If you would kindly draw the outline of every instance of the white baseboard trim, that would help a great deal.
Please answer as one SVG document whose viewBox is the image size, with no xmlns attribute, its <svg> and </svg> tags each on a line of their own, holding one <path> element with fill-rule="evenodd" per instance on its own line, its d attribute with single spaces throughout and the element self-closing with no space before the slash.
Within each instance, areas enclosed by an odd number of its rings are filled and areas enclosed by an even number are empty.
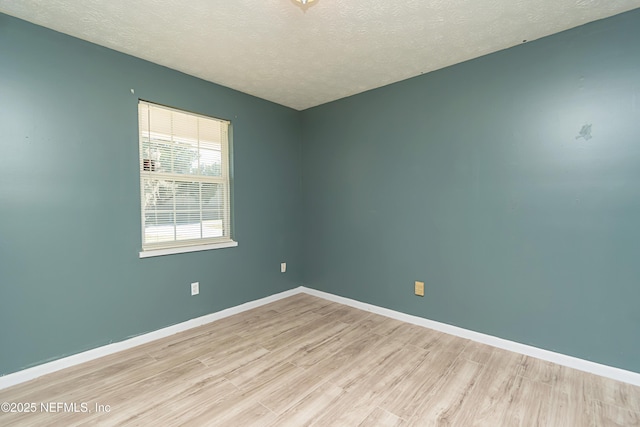
<svg viewBox="0 0 640 427">
<path fill-rule="evenodd" d="M 402 321 L 429 328 L 435 330 L 499 348 L 533 357 L 582 371 L 609 378 L 638 386 L 640 386 L 640 373 L 625 370 L 550 351 L 466 329 L 377 306 L 305 287 L 301 287 L 299 291 L 328 300 Z"/>
<path fill-rule="evenodd" d="M 0 377 L 0 390 L 70 367 L 178 333 L 294 295 L 304 293 L 356 308 L 460 337 L 510 351 L 522 354 L 630 384 L 640 386 L 640 373 L 625 370 L 550 351 L 458 327 L 385 308 L 301 286 L 296 288 L 190 320 L 115 343 L 110 344 L 49 362 Z"/>
<path fill-rule="evenodd" d="M 226 309 L 154 331 L 133 337 L 124 340 L 58 359 L 0 377 L 0 390 L 73 366 L 128 349 L 209 323 L 227 317 L 279 300 L 303 292 L 300 287 Z"/>
</svg>

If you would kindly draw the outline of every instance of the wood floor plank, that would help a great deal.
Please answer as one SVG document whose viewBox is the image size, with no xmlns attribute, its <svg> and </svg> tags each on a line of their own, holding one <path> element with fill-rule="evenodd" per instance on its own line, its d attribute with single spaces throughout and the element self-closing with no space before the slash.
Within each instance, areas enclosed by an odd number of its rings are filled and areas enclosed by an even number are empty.
<svg viewBox="0 0 640 427">
<path fill-rule="evenodd" d="M 356 426 L 362 423 L 369 415 L 375 407 L 375 403 L 377 394 L 375 390 L 354 390 L 350 392 L 347 391 L 324 412 L 317 417 L 312 424 L 314 426 L 334 426 L 338 427 L 345 426 Z"/>
<path fill-rule="evenodd" d="M 267 306 L 258 307 L 245 312 L 224 318 L 201 327 L 206 330 L 218 334 L 230 331 L 237 333 L 242 331 L 246 328 L 278 316 L 280 313 L 268 304 Z"/>
<path fill-rule="evenodd" d="M 519 375 L 532 380 L 552 386 L 554 386 L 565 383 L 565 376 L 568 372 L 565 368 L 557 364 L 527 356 L 523 360 L 523 361 Z"/>
<path fill-rule="evenodd" d="M 153 395 L 155 402 L 168 401 L 191 385 L 211 378 L 204 364 L 198 361 L 194 360 L 172 368 L 157 375 L 119 389 L 110 394 L 100 394 L 95 399 L 95 403 L 102 405 L 109 405 L 110 413 L 97 413 L 92 415 L 91 419 L 96 422 L 107 421 L 116 423 L 124 421 L 123 414 L 134 411 L 138 408 L 150 405 L 149 395 Z"/>
<path fill-rule="evenodd" d="M 552 392 L 550 410 L 548 417 L 550 423 L 563 424 L 569 426 L 583 426 L 587 427 L 594 426 L 594 409 L 593 402 L 579 399 L 577 395 L 571 395 L 556 389 Z"/>
<path fill-rule="evenodd" d="M 337 381 L 338 385 L 345 384 L 341 387 L 346 391 L 369 395 L 368 400 L 368 404 L 378 406 L 394 389 L 404 383 L 414 372 L 424 358 L 424 352 L 417 351 L 412 348 L 402 348 L 398 350 L 390 352 L 382 358 L 375 361 L 367 359 L 366 370 L 361 371 L 360 375 Z M 341 374 L 345 373 L 344 369 Z"/>
<path fill-rule="evenodd" d="M 327 304 L 313 310 L 315 314 L 319 314 L 324 316 L 328 314 L 333 312 L 342 307 L 342 305 L 334 302 L 327 302 Z"/>
<path fill-rule="evenodd" d="M 349 330 L 351 326 L 338 321 L 332 322 L 322 323 L 321 327 L 315 330 L 311 334 L 296 338 L 286 347 L 295 347 L 295 351 L 291 354 L 292 362 L 294 362 L 300 358 L 308 357 L 311 353 L 318 350 L 325 354 L 332 354 L 330 343 L 334 342 L 336 338 Z M 340 347 L 334 346 L 335 350 L 336 352 Z"/>
<path fill-rule="evenodd" d="M 382 340 L 381 336 L 371 333 L 368 324 L 363 325 L 356 323 L 345 328 L 338 332 L 331 338 L 323 341 L 320 345 L 313 345 L 301 350 L 292 356 L 291 362 L 299 366 L 308 368 L 332 356 L 365 337 L 370 337 L 367 339 Z"/>
<path fill-rule="evenodd" d="M 594 401 L 594 408 L 595 406 L 594 414 L 595 420 L 594 424 L 597 426 L 608 427 L 618 426 L 623 427 L 627 427 L 640 426 L 640 413 L 626 409 L 621 408 L 617 406 L 611 405 L 598 401 Z"/>
<path fill-rule="evenodd" d="M 496 349 L 478 377 L 476 386 L 471 394 L 465 398 L 459 411 L 452 419 L 452 425 L 469 426 L 499 426 L 504 414 L 509 406 L 513 387 L 520 369 L 523 356 L 513 353 Z M 448 373 L 442 374 L 447 377 Z M 441 367 L 438 371 L 442 371 Z"/>
<path fill-rule="evenodd" d="M 319 297 L 298 294 L 275 302 L 270 305 L 274 308 L 273 309 L 281 313 L 293 312 L 298 315 L 313 311 L 319 310 L 328 305 L 332 305 L 332 303 Z"/>
<path fill-rule="evenodd" d="M 92 361 L 43 376 L 34 380 L 17 385 L 8 389 L 0 390 L 0 400 L 5 401 L 20 399 L 28 397 L 37 397 L 37 393 L 43 392 L 48 395 L 55 394 L 58 389 L 64 389 L 68 387 L 68 384 L 83 376 L 91 375 L 95 376 L 97 370 L 101 370 L 102 374 L 109 372 L 106 370 L 121 371 L 129 364 L 150 363 L 150 358 L 145 352 L 131 351 L 127 351 L 111 355 Z"/>
<path fill-rule="evenodd" d="M 441 378 L 447 374 L 456 359 L 456 354 L 448 352 L 444 349 L 441 351 L 433 351 L 426 354 L 419 364 L 401 386 L 397 386 L 391 390 L 384 400 L 379 406 L 401 418 L 409 420 L 423 403 L 424 397 L 429 395 L 437 385 Z"/>
<path fill-rule="evenodd" d="M 373 334 L 366 334 L 343 348 L 333 353 L 326 355 L 317 363 L 313 365 L 313 369 L 320 376 L 327 377 L 333 374 L 340 369 L 348 369 L 352 366 L 357 366 L 360 361 L 365 358 L 373 346 L 383 340 L 383 337 Z M 300 361 L 296 359 L 295 363 L 298 367 L 301 365 Z"/>
<path fill-rule="evenodd" d="M 212 377 L 199 382 L 190 384 L 166 399 L 155 399 L 155 405 L 146 405 L 141 408 L 132 408 L 130 415 L 122 424 L 127 425 L 135 424 L 140 425 L 182 425 L 185 421 L 199 416 L 209 410 L 211 406 L 227 399 L 231 396 L 236 396 L 238 392 L 236 388 L 224 378 Z"/>
<path fill-rule="evenodd" d="M 298 370 L 291 371 L 295 374 L 282 379 L 275 388 L 269 390 L 253 396 L 263 405 L 268 408 L 276 414 L 280 415 L 293 406 L 325 382 L 325 379 L 317 375 L 311 370 L 306 370 L 298 368 Z"/>
<path fill-rule="evenodd" d="M 329 381 L 348 391 L 355 387 L 359 386 L 369 378 L 373 376 L 381 379 L 391 376 L 390 370 L 399 368 L 410 371 L 414 369 L 425 356 L 426 352 L 419 349 L 415 349 L 398 346 L 393 340 L 387 339 L 383 339 L 372 349 L 371 353 L 362 358 L 360 363 L 352 365 L 347 368 L 339 369 L 327 377 Z"/>
<path fill-rule="evenodd" d="M 293 361 L 297 355 L 305 354 L 305 349 L 312 347 L 321 346 L 323 342 L 331 339 L 332 333 L 338 333 L 347 327 L 347 325 L 336 322 L 332 324 L 322 325 L 311 334 L 307 334 L 291 339 L 290 345 L 282 345 L 267 352 L 262 354 L 245 364 L 235 365 L 224 374 L 227 378 L 239 387 L 244 387 L 243 382 L 252 380 L 270 366 L 274 366 L 279 364 L 283 361 Z"/>
<path fill-rule="evenodd" d="M 400 427 L 406 425 L 406 421 L 398 417 L 393 414 L 378 407 L 375 407 L 372 411 L 358 426 L 365 427 Z"/>
<path fill-rule="evenodd" d="M 376 346 L 372 353 L 381 353 L 385 355 L 362 360 L 365 369 L 357 371 L 356 375 L 347 375 L 353 371 L 354 366 L 344 367 L 330 377 L 329 381 L 339 384 L 344 384 L 345 393 L 340 401 L 335 404 L 319 417 L 316 422 L 318 426 L 331 425 L 358 425 L 365 421 L 378 404 L 383 401 L 390 391 L 407 378 L 424 356 L 424 352 L 411 348 L 386 349 L 384 340 Z"/>
<path fill-rule="evenodd" d="M 310 322 L 303 324 L 274 335 L 264 340 L 260 341 L 260 345 L 271 351 L 281 347 L 290 346 L 294 346 L 299 342 L 311 339 L 318 334 L 323 334 L 328 331 L 332 331 L 336 329 L 336 325 L 340 329 L 345 329 L 344 323 L 337 321 L 322 318 L 322 321 Z"/>
<path fill-rule="evenodd" d="M 226 373 L 224 377 L 241 390 L 248 391 L 258 388 L 268 382 L 272 381 L 287 372 L 297 369 L 298 367 L 289 362 L 275 360 L 269 356 L 257 359 L 252 363 Z"/>
<path fill-rule="evenodd" d="M 207 353 L 213 351 L 217 348 L 225 348 L 244 341 L 244 339 L 238 335 L 230 333 L 223 333 L 209 332 L 191 338 L 176 340 L 156 348 L 147 348 L 147 354 L 157 360 L 179 357 L 183 357 L 187 354 L 194 358 Z"/>
<path fill-rule="evenodd" d="M 379 329 L 385 324 L 393 319 L 388 317 L 373 313 L 369 313 L 367 317 L 358 322 L 359 327 L 379 335 L 389 335 L 385 333 L 381 333 Z"/>
<path fill-rule="evenodd" d="M 325 382 L 305 396 L 269 425 L 273 427 L 302 427 L 311 425 L 323 414 L 327 412 L 329 408 L 335 406 L 342 398 L 345 393 L 342 389 L 328 382 Z"/>
<path fill-rule="evenodd" d="M 524 377 L 518 376 L 514 384 L 509 405 L 503 417 L 501 425 L 518 426 L 545 426 L 550 425 L 549 415 L 551 403 L 550 399 L 552 388 L 549 384 L 538 382 Z"/>
<path fill-rule="evenodd" d="M 640 426 L 640 388 L 403 322 L 308 295 L 300 294 L 112 355 L 79 365 L 0 391 L 0 402 L 64 403 L 69 409 L 82 403 L 90 405 L 90 412 L 64 410 L 55 412 L 0 413 L 0 426 L 184 425 L 241 426 L 370 426 L 429 425 L 471 426 Z M 101 405 L 102 412 L 95 412 L 95 404 Z"/>
<path fill-rule="evenodd" d="M 454 362 L 446 376 L 442 376 L 434 388 L 430 390 L 429 394 L 423 397 L 409 421 L 409 425 L 414 426 L 422 426 L 434 423 L 437 425 L 452 425 L 451 422 L 460 412 L 463 403 L 467 396 L 471 394 L 476 384 L 478 375 L 484 367 L 480 364 L 464 359 L 458 358 Z"/>
<path fill-rule="evenodd" d="M 241 330 L 234 331 L 243 338 L 251 338 L 266 339 L 285 332 L 296 327 L 307 323 L 320 321 L 324 317 L 311 311 L 301 313 L 289 312 L 279 313 L 271 317 L 249 325 L 245 325 Z"/>
<path fill-rule="evenodd" d="M 378 319 L 382 318 L 386 321 L 378 323 L 372 332 L 381 335 L 391 335 L 396 333 L 400 329 L 407 328 L 408 324 L 399 320 L 376 315 L 377 320 Z"/>
<path fill-rule="evenodd" d="M 197 427 L 206 426 L 233 426 L 252 427 L 250 426 L 262 427 L 276 419 L 276 415 L 271 411 L 259 403 L 254 403 L 248 406 L 244 406 L 242 401 L 238 402 L 231 402 L 223 407 L 226 409 L 222 411 L 215 411 L 207 410 L 195 417 L 191 416 L 187 417 L 181 425 Z"/>
<path fill-rule="evenodd" d="M 474 362 L 484 364 L 488 363 L 496 348 L 485 344 L 469 341 L 465 346 L 460 355 L 461 357 Z"/>
<path fill-rule="evenodd" d="M 350 307 L 341 306 L 341 307 L 325 315 L 325 318 L 332 321 L 339 321 L 343 323 L 349 324 L 353 324 L 364 320 L 371 315 L 370 313 L 362 310 L 354 309 Z"/>
<path fill-rule="evenodd" d="M 14 401 L 45 402 L 49 401 L 51 396 L 55 396 L 59 400 L 69 399 L 71 395 L 81 395 L 93 389 L 97 389 L 101 390 L 106 386 L 126 379 L 140 369 L 154 365 L 155 363 L 154 359 L 146 355 L 140 355 L 140 356 L 101 367 L 97 366 L 91 371 L 81 370 L 82 374 L 78 375 L 71 374 L 69 378 L 60 377 L 55 381 L 50 381 L 44 382 L 40 381 L 34 382 L 33 386 L 26 395 L 24 392 L 17 396 L 7 397 L 7 401 Z"/>
<path fill-rule="evenodd" d="M 586 384 L 585 387 L 586 391 L 593 400 L 599 401 L 607 404 L 624 408 L 640 413 L 640 387 L 620 382 L 591 374 L 584 373 L 583 378 Z"/>
</svg>

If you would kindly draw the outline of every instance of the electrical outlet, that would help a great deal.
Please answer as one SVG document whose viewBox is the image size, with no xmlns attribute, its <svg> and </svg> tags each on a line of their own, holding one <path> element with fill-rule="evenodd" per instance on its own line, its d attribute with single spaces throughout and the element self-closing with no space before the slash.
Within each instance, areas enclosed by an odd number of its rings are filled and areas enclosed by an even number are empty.
<svg viewBox="0 0 640 427">
<path fill-rule="evenodd" d="M 415 292 L 415 295 L 420 296 L 424 296 L 425 292 L 425 286 L 424 282 L 416 281 L 415 282 L 414 288 Z"/>
<path fill-rule="evenodd" d="M 199 282 L 194 282 L 192 283 L 191 284 L 191 294 L 192 296 L 200 294 L 199 293 Z"/>
<path fill-rule="evenodd" d="M 281 265 L 281 273 L 285 273 L 286 271 L 286 262 L 282 262 Z"/>
</svg>

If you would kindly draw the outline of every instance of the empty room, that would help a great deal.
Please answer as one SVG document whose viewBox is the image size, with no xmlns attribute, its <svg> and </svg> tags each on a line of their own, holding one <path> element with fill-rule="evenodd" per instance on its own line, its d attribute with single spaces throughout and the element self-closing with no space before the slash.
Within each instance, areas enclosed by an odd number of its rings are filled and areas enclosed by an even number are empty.
<svg viewBox="0 0 640 427">
<path fill-rule="evenodd" d="M 640 426 L 640 0 L 426 1 L 368 0 L 162 1 L 0 0 L 0 426 L 152 425 L 275 426 Z"/>
</svg>

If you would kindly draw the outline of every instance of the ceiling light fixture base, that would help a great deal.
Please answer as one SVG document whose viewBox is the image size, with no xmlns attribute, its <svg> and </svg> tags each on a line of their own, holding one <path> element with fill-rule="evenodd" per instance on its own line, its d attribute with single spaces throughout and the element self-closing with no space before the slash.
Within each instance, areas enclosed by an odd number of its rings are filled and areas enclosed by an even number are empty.
<svg viewBox="0 0 640 427">
<path fill-rule="evenodd" d="M 305 13 L 307 9 L 313 5 L 317 4 L 317 0 L 291 0 L 292 2 L 298 6 L 299 6 Z"/>
</svg>

